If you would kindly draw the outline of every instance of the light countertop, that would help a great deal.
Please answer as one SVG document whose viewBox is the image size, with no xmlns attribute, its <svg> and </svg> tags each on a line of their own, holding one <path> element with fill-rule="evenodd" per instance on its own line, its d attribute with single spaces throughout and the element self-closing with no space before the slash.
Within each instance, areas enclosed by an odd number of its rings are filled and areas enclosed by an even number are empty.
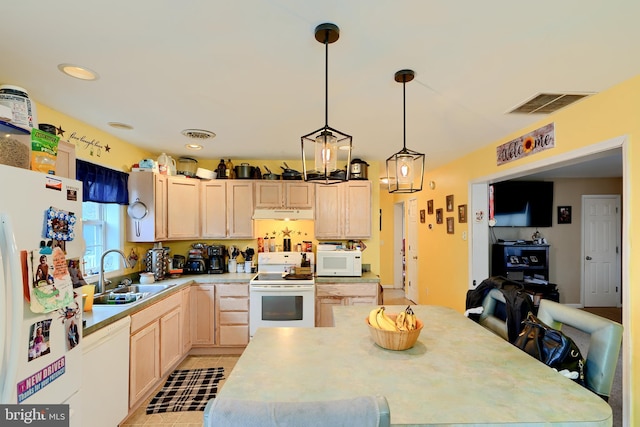
<svg viewBox="0 0 640 427">
<path fill-rule="evenodd" d="M 289 401 L 331 400 L 366 395 L 384 395 L 388 399 L 392 425 L 474 425 L 491 424 L 510 425 L 611 426 L 612 412 L 608 404 L 588 390 L 574 383 L 454 310 L 445 307 L 417 305 L 413 309 L 425 325 L 415 346 L 406 351 L 391 351 L 380 348 L 371 340 L 365 320 L 372 306 L 338 306 L 334 308 L 335 328 L 260 328 L 241 356 L 220 392 L 219 396 L 252 400 Z M 404 306 L 388 306 L 388 313 L 398 313 Z"/>
<path fill-rule="evenodd" d="M 177 284 L 175 286 L 151 296 L 130 304 L 114 305 L 94 305 L 91 311 L 83 312 L 83 319 L 85 323 L 82 335 L 87 336 L 99 329 L 127 316 L 135 313 L 176 292 L 185 287 L 194 284 L 231 283 L 248 284 L 256 273 L 225 273 L 223 274 L 209 274 L 187 275 L 174 279 L 170 278 L 155 282 L 159 284 Z M 362 277 L 316 277 L 315 280 L 317 284 L 330 283 L 369 283 L 374 282 L 379 283 L 379 276 L 369 272 L 363 272 Z"/>
</svg>

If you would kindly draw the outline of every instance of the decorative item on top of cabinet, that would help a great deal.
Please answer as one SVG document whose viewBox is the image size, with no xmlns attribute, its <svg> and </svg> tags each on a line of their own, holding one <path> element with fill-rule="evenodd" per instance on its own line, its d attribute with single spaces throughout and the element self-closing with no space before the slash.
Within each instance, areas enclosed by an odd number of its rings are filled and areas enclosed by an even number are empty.
<svg viewBox="0 0 640 427">
<path fill-rule="evenodd" d="M 371 234 L 371 181 L 353 181 L 327 186 L 316 186 L 315 205 L 315 237 L 319 239 L 332 238 L 370 238 Z"/>
</svg>

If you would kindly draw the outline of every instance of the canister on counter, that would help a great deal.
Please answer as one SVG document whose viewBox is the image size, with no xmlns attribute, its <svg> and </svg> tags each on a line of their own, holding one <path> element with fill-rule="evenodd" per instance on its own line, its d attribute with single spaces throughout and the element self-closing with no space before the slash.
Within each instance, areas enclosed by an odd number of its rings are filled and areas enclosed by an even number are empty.
<svg viewBox="0 0 640 427">
<path fill-rule="evenodd" d="M 258 252 L 264 252 L 264 241 L 262 237 L 258 237 L 257 242 L 258 248 Z"/>
</svg>

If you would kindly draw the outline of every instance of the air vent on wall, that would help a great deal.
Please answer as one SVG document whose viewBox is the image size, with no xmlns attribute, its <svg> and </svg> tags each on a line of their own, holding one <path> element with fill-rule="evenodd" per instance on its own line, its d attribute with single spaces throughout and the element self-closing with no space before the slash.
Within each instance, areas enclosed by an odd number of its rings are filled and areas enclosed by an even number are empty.
<svg viewBox="0 0 640 427">
<path fill-rule="evenodd" d="M 585 97 L 590 96 L 590 93 L 578 93 L 564 94 L 558 93 L 554 94 L 548 93 L 541 93 L 513 109 L 508 113 L 529 114 L 549 114 L 554 112 Z"/>
<path fill-rule="evenodd" d="M 199 129 L 186 129 L 181 132 L 183 135 L 188 137 L 192 139 L 197 139 L 202 140 L 212 138 L 216 136 L 216 134 L 210 131 Z"/>
</svg>

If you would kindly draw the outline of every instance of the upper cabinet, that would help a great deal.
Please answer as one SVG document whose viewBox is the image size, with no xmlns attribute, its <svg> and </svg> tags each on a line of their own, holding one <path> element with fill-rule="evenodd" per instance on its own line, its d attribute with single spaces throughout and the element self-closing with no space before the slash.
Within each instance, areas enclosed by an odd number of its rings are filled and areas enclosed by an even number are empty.
<svg viewBox="0 0 640 427">
<path fill-rule="evenodd" d="M 252 217 L 254 209 L 253 198 L 253 182 L 249 180 L 213 180 L 202 182 L 200 191 L 201 197 L 201 213 L 202 221 L 201 238 L 253 238 L 253 221 Z"/>
<path fill-rule="evenodd" d="M 314 202 L 314 189 L 315 185 L 301 181 L 293 181 L 289 182 L 279 181 L 261 181 L 255 183 L 255 208 L 313 208 Z"/>
<path fill-rule="evenodd" d="M 349 238 L 371 238 L 371 181 L 362 181 L 350 181 L 343 183 L 331 185 L 316 185 L 315 192 L 315 235 L 316 239 Z"/>
<path fill-rule="evenodd" d="M 131 242 L 152 242 L 164 240 L 180 240 L 200 237 L 199 180 L 177 176 L 168 176 L 147 172 L 136 172 L 129 174 L 129 197 L 130 201 L 127 220 L 127 240 Z"/>
</svg>

